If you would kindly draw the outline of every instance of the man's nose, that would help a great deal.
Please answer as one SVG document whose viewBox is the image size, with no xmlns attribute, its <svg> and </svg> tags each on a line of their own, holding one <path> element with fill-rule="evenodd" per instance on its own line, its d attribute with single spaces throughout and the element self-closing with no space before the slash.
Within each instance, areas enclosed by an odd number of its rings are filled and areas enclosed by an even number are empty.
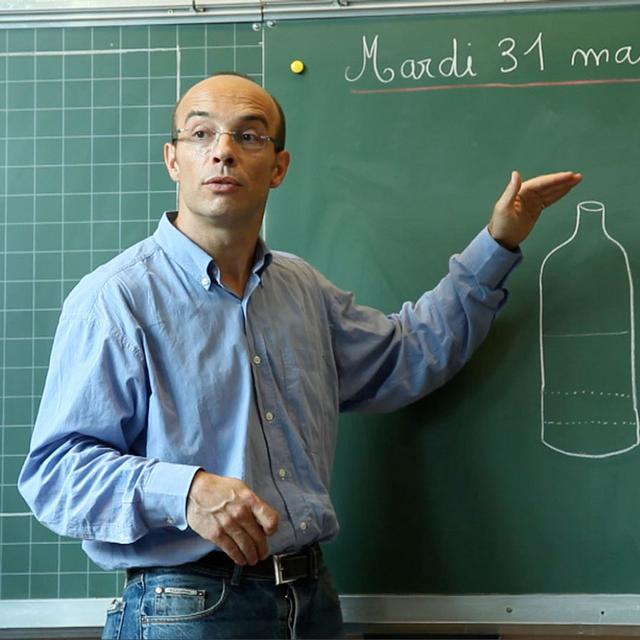
<svg viewBox="0 0 640 640">
<path fill-rule="evenodd" d="M 213 141 L 213 145 L 211 151 L 214 163 L 222 163 L 226 165 L 233 165 L 235 162 L 236 151 L 232 135 L 227 132 L 219 132 Z"/>
</svg>

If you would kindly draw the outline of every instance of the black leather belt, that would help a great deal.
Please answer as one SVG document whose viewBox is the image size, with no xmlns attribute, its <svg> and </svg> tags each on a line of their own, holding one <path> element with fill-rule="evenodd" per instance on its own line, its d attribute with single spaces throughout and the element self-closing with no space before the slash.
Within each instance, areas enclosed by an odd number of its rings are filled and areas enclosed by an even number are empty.
<svg viewBox="0 0 640 640">
<path fill-rule="evenodd" d="M 320 569 L 323 565 L 322 552 L 318 543 L 297 552 L 279 554 L 271 556 L 253 566 L 248 565 L 242 566 L 237 565 L 223 552 L 213 551 L 196 561 L 179 566 L 187 570 L 191 568 L 212 570 L 226 577 L 237 580 L 243 577 L 250 578 L 269 579 L 274 581 L 276 585 L 290 583 L 302 578 L 309 577 L 316 578 Z M 127 583 L 147 569 L 153 570 L 158 567 L 151 567 L 147 568 L 135 568 L 127 569 L 126 573 Z M 180 567 L 165 567 L 168 569 Z"/>
</svg>

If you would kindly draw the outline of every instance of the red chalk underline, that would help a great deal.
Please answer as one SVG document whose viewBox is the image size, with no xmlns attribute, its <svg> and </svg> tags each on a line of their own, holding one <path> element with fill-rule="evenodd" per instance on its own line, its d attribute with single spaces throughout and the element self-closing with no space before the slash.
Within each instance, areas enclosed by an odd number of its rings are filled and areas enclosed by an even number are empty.
<svg viewBox="0 0 640 640">
<path fill-rule="evenodd" d="M 490 88 L 509 89 L 530 88 L 556 86 L 574 86 L 589 85 L 622 84 L 640 83 L 640 78 L 624 78 L 622 79 L 580 80 L 562 81 L 544 81 L 524 83 L 488 83 L 449 85 L 441 85 L 410 87 L 382 88 L 374 89 L 352 89 L 350 93 L 357 94 L 401 93 L 429 91 Z"/>
</svg>

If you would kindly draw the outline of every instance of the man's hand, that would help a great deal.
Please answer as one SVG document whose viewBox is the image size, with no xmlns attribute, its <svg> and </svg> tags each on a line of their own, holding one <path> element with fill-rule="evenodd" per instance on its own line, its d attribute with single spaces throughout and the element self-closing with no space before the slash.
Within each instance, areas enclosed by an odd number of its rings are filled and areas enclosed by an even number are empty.
<svg viewBox="0 0 640 640">
<path fill-rule="evenodd" d="M 503 246 L 511 250 L 517 248 L 520 244 L 530 233 L 543 210 L 564 196 L 583 179 L 580 173 L 564 172 L 539 176 L 523 182 L 518 171 L 514 171 L 507 187 L 495 205 L 488 229 L 493 238 Z"/>
<path fill-rule="evenodd" d="M 267 557 L 269 553 L 267 537 L 276 532 L 278 524 L 278 513 L 258 497 L 245 483 L 238 479 L 219 476 L 199 470 L 194 477 L 188 496 L 187 509 L 187 521 L 192 530 L 204 538 L 214 543 L 230 557 L 238 565 L 254 565 L 259 561 Z"/>
</svg>

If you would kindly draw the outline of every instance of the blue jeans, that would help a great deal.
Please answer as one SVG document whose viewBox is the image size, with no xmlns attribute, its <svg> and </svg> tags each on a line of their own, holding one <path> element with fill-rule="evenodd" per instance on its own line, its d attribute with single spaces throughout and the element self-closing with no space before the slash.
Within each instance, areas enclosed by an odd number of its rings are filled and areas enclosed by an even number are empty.
<svg viewBox="0 0 640 640">
<path fill-rule="evenodd" d="M 328 570 L 322 567 L 317 578 L 307 577 L 288 584 L 276 586 L 273 579 L 242 577 L 235 581 L 212 570 L 184 567 L 149 569 L 137 575 L 127 583 L 122 597 L 114 601 L 108 612 L 102 640 L 212 640 L 218 638 L 343 638 L 343 629 L 339 599 Z"/>
</svg>

